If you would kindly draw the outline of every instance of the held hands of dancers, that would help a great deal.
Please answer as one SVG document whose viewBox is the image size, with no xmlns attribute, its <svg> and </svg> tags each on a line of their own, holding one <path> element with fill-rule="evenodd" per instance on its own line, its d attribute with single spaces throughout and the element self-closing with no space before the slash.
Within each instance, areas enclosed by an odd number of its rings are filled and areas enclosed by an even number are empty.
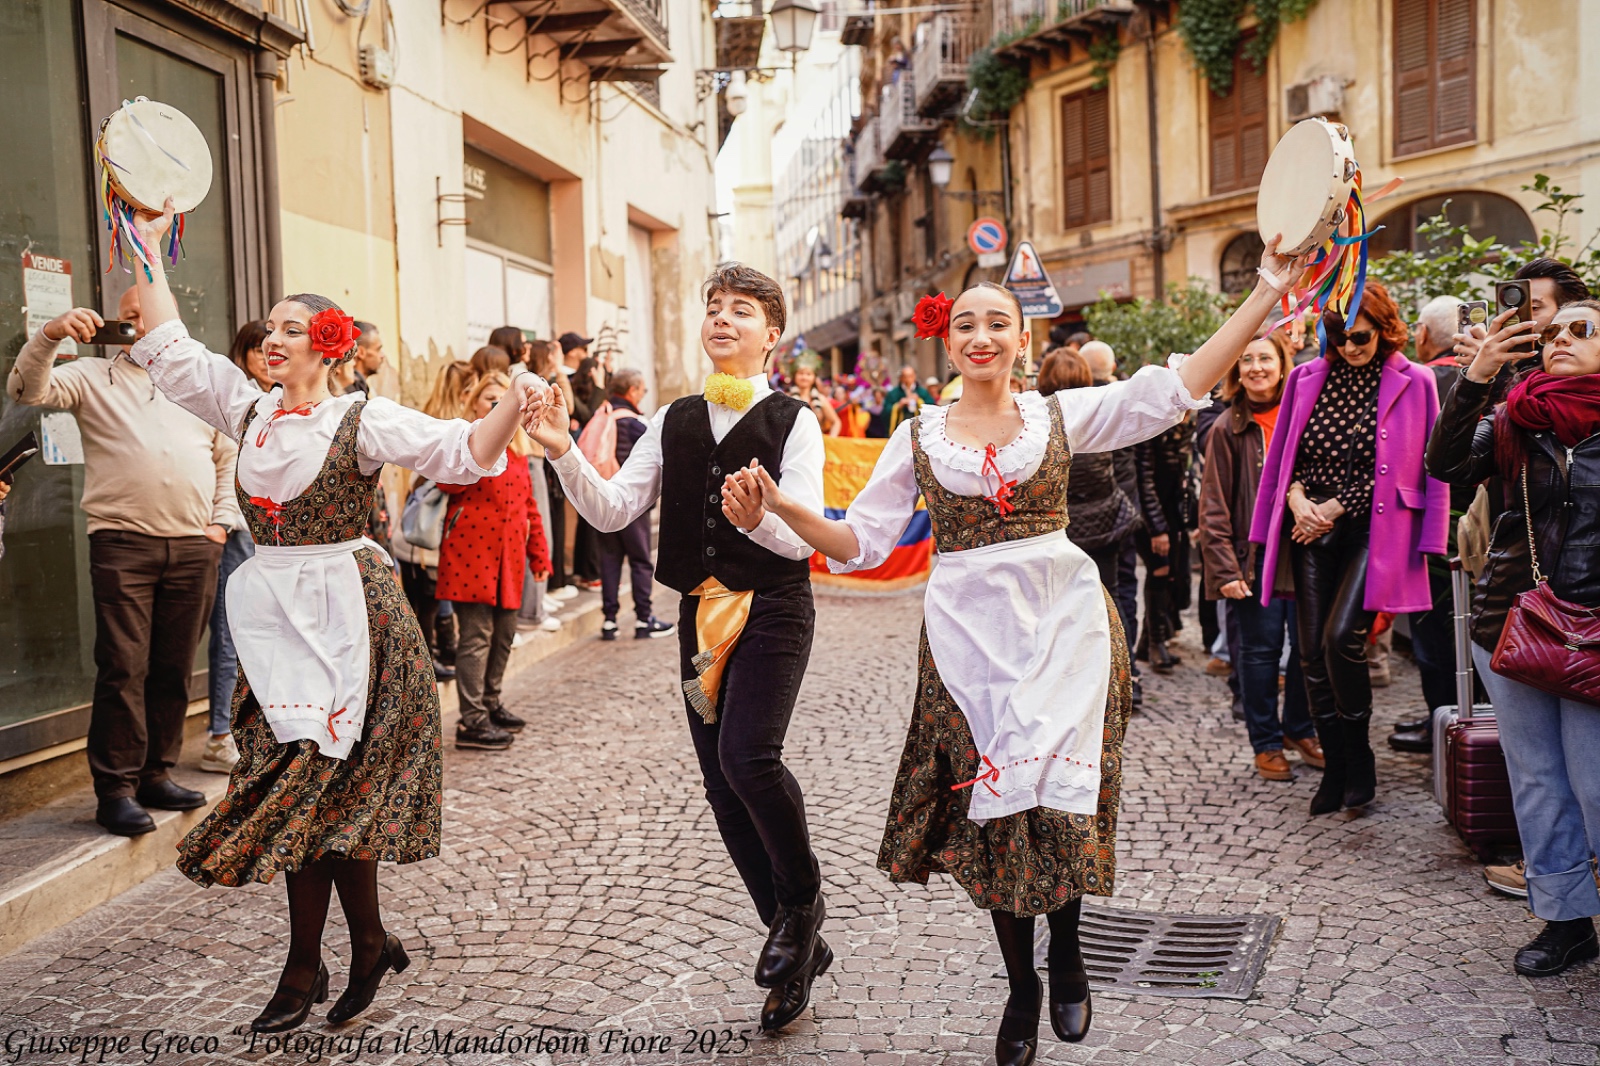
<svg viewBox="0 0 1600 1066">
<path fill-rule="evenodd" d="M 796 503 L 783 494 L 771 473 L 755 458 L 749 465 L 726 478 L 723 490 L 723 511 L 726 518 L 747 532 L 761 522 L 766 512 L 770 512 L 813 549 L 834 560 L 846 562 L 857 557 L 861 550 L 855 533 L 846 522 L 829 519 Z"/>
<path fill-rule="evenodd" d="M 538 388 L 529 388 L 522 405 L 522 425 L 529 436 L 544 448 L 552 459 L 560 459 L 574 443 L 569 429 L 571 417 L 566 408 L 564 394 L 560 389 L 550 387 L 535 375 L 518 375 L 518 380 L 538 380 Z"/>
</svg>

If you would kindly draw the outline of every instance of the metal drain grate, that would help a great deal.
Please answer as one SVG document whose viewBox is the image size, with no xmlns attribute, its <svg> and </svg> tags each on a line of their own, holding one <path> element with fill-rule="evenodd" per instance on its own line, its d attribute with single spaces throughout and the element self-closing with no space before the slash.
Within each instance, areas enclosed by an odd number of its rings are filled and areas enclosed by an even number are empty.
<svg viewBox="0 0 1600 1066">
<path fill-rule="evenodd" d="M 1248 999 L 1262 970 L 1279 921 L 1276 916 L 1170 916 L 1087 903 L 1081 908 L 1080 937 L 1087 970 L 1093 986 L 1155 997 Z M 1035 952 L 1036 967 L 1045 970 L 1049 925 L 1039 920 Z"/>
</svg>

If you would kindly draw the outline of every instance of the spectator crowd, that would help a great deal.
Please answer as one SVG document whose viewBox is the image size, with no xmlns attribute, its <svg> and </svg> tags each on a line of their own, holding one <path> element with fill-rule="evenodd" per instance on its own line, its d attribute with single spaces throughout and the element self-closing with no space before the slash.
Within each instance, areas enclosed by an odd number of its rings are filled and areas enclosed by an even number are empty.
<svg viewBox="0 0 1600 1066">
<path fill-rule="evenodd" d="M 1155 439 L 1116 452 L 1072 456 L 1068 535 L 1092 560 L 1118 611 L 1134 664 L 1134 707 L 1141 705 L 1140 670 L 1166 675 L 1185 666 L 1171 644 L 1194 607 L 1206 672 L 1226 684 L 1260 778 L 1291 783 L 1302 770 L 1319 770 L 1307 806 L 1312 817 L 1371 803 L 1381 790 L 1373 748 L 1373 690 L 1392 683 L 1386 657 L 1410 648 L 1429 715 L 1396 724 L 1386 743 L 1402 753 L 1431 753 L 1437 713 L 1457 702 L 1458 659 L 1449 560 L 1459 556 L 1473 579 L 1469 649 L 1482 694 L 1497 714 L 1523 854 L 1485 869 L 1494 889 L 1528 899 L 1544 930 L 1515 957 L 1519 973 L 1549 975 L 1597 954 L 1592 918 L 1600 909 L 1593 862 L 1600 845 L 1600 700 L 1556 694 L 1497 664 L 1502 633 L 1521 596 L 1540 586 L 1580 609 L 1600 607 L 1600 569 L 1588 555 L 1600 537 L 1600 347 L 1600 305 L 1569 266 L 1538 258 L 1516 273 L 1531 294 L 1524 322 L 1507 313 L 1466 329 L 1451 295 L 1403 310 L 1379 282 L 1368 281 L 1353 320 L 1335 315 L 1254 339 L 1205 408 Z M 236 665 L 226 618 L 228 578 L 255 550 L 234 495 L 234 444 L 165 399 L 124 352 L 54 365 L 58 336 L 47 326 L 25 344 L 7 383 L 13 401 L 74 413 L 83 436 L 97 669 L 87 750 L 103 827 L 128 836 L 154 829 L 147 809 L 197 809 L 205 798 L 170 778 L 181 747 L 189 673 L 208 624 L 212 695 L 203 769 L 227 773 L 239 757 L 228 732 Z M 601 592 L 604 640 L 618 640 L 623 566 L 630 574 L 635 640 L 674 634 L 652 611 L 651 513 L 616 532 L 599 533 L 573 511 L 540 445 L 519 430 L 505 472 L 472 485 L 439 485 L 400 471 L 394 509 L 382 489 L 373 498 L 366 535 L 391 552 L 442 681 L 456 680 L 460 710 L 457 746 L 503 751 L 525 723 L 499 703 L 509 652 L 528 632 L 560 630 L 560 609 L 583 589 Z M 644 432 L 650 398 L 645 377 L 573 332 L 547 342 L 505 325 L 469 358 L 440 367 L 422 410 L 436 418 L 484 418 L 522 373 L 561 391 L 579 449 L 604 477 L 616 473 Z M 925 405 L 955 402 L 962 382 L 856 371 L 827 378 L 814 352 L 771 367 L 771 384 L 806 402 L 827 436 L 884 439 Z M 1082 332 L 1054 336 L 1033 380 L 1013 378 L 1014 391 L 1094 388 L 1131 373 L 1110 346 Z M 362 321 L 357 356 L 329 370 L 332 393 L 369 392 L 387 362 L 379 329 Z M 228 355 L 262 390 L 271 390 L 259 322 L 241 327 Z M 118 311 L 141 334 L 137 291 L 128 291 Z"/>
</svg>

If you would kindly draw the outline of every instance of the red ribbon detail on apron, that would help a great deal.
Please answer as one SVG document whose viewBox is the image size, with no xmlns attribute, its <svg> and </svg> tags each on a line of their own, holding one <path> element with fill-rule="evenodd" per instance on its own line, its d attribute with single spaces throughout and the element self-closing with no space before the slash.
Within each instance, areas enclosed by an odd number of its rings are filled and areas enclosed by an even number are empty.
<svg viewBox="0 0 1600 1066">
<path fill-rule="evenodd" d="M 999 768 L 994 766 L 988 756 L 982 756 L 982 762 L 988 768 L 971 780 L 951 786 L 952 791 L 973 786 L 981 782 L 996 797 L 1001 796 L 991 782 L 998 781 L 1000 774 Z"/>
</svg>

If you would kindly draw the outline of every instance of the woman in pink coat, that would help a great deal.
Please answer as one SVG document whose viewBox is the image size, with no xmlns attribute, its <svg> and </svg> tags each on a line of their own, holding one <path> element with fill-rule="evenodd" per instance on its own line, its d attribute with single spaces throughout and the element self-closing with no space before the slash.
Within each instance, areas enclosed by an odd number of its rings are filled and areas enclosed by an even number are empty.
<svg viewBox="0 0 1600 1066">
<path fill-rule="evenodd" d="M 1368 737 L 1372 699 L 1365 651 L 1375 612 L 1406 613 L 1430 609 L 1431 599 L 1425 556 L 1447 551 L 1448 486 L 1425 475 L 1423 456 L 1440 405 L 1432 370 L 1411 363 L 1401 352 L 1409 334 L 1397 306 L 1381 284 L 1368 281 L 1353 326 L 1347 330 L 1342 316 L 1330 313 L 1322 318 L 1323 357 L 1291 371 L 1265 463 L 1249 539 L 1265 547 L 1264 572 L 1273 574 L 1285 535 L 1290 539 L 1296 590 L 1299 646 L 1308 700 L 1326 758 L 1323 780 L 1309 807 L 1314 815 L 1367 804 L 1375 794 L 1375 761 Z"/>
<path fill-rule="evenodd" d="M 526 559 L 536 581 L 548 575 L 550 568 L 541 517 L 534 499 L 526 455 L 529 444 L 520 430 L 509 448 L 504 473 L 463 486 L 440 484 L 440 489 L 451 497 L 445 516 L 445 535 L 441 543 L 435 597 L 455 603 L 459 627 L 456 663 L 460 719 L 456 734 L 456 747 L 502 751 L 525 722 L 499 705 L 501 683 L 516 633 L 516 617 L 522 601 Z M 491 411 L 511 386 L 505 374 L 493 371 L 480 378 L 466 397 L 465 408 L 470 413 Z"/>
</svg>

